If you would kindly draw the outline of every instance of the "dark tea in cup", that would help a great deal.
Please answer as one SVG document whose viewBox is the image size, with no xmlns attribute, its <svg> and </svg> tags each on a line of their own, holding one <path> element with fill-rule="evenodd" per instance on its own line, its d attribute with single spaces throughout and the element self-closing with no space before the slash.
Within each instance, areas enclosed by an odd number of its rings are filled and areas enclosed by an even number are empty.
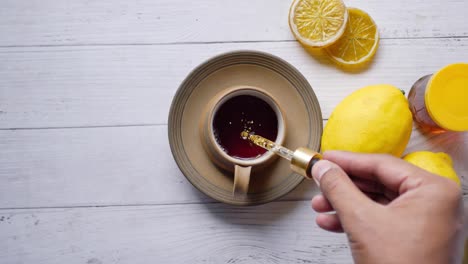
<svg viewBox="0 0 468 264">
<path fill-rule="evenodd" d="M 241 159 L 252 159 L 257 158 L 264 154 L 266 150 L 255 145 L 241 138 L 240 133 L 245 130 L 261 135 L 273 141 L 276 140 L 278 133 L 278 118 L 273 108 L 265 101 L 253 95 L 239 95 L 228 99 L 223 103 L 219 107 L 216 111 L 213 120 L 213 132 L 217 143 L 230 157 Z"/>
</svg>

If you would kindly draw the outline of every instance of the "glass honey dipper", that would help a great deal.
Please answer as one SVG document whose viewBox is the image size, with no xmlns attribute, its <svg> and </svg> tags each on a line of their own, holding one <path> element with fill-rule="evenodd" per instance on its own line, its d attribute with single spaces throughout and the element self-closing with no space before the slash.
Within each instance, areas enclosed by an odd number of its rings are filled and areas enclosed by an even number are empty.
<svg viewBox="0 0 468 264">
<path fill-rule="evenodd" d="M 323 158 L 321 154 L 305 147 L 301 147 L 293 151 L 289 149 L 275 143 L 261 136 L 255 134 L 246 130 L 243 130 L 240 135 L 244 140 L 248 140 L 252 143 L 258 146 L 274 153 L 285 159 L 290 161 L 290 166 L 293 171 L 309 179 L 313 179 L 311 172 L 312 166 L 318 161 Z"/>
</svg>

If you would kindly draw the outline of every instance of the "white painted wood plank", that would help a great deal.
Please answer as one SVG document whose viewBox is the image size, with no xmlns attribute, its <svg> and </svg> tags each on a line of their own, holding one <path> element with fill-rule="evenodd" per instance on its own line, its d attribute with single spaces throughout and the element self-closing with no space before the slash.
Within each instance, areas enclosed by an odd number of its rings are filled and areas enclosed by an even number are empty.
<svg viewBox="0 0 468 264">
<path fill-rule="evenodd" d="M 0 181 L 5 182 L 0 185 L 0 207 L 6 208 L 48 206 L 68 206 L 122 204 L 171 203 L 211 201 L 195 189 L 185 178 L 179 170 L 171 154 L 167 138 L 167 126 L 157 126 L 153 127 L 133 127 L 107 128 L 0 131 Z"/>
<path fill-rule="evenodd" d="M 412 84 L 423 75 L 433 72 L 447 64 L 460 61 L 468 61 L 468 38 L 454 39 L 383 40 L 374 63 L 367 71 L 358 74 L 343 71 L 335 67 L 324 56 L 312 57 L 296 42 L 282 43 L 247 43 L 145 46 L 75 47 L 34 48 L 0 48 L 0 128 L 23 128 L 145 124 L 166 124 L 170 104 L 175 91 L 188 73 L 201 62 L 219 53 L 240 49 L 253 49 L 268 52 L 284 58 L 300 70 L 310 82 L 319 99 L 323 112 L 323 117 L 327 118 L 336 104 L 352 91 L 368 84 L 383 83 L 390 83 L 408 91 Z"/>
<path fill-rule="evenodd" d="M 158 1 L 146 0 L 131 1 L 119 0 L 93 1 L 27 0 L 4 0 L 0 9 L 0 46 L 25 45 L 69 45 L 102 44 L 163 43 L 186 42 L 252 41 L 293 40 L 288 25 L 287 18 L 291 1 L 279 0 L 245 0 L 239 1 L 221 0 L 217 1 L 207 0 L 192 1 L 180 0 L 162 0 Z M 410 2 L 403 0 L 384 1 L 374 0 L 365 1 L 347 0 L 345 4 L 363 9 L 370 13 L 378 24 L 383 38 L 398 38 L 468 36 L 468 31 L 464 23 L 468 2 L 464 0 L 419 0 Z"/>
<path fill-rule="evenodd" d="M 167 140 L 167 126 L 162 126 L 71 129 L 53 129 L 0 131 L 0 208 L 62 207 L 79 206 L 189 203 L 214 202 L 194 188 L 184 177 L 173 160 Z M 464 194 L 468 194 L 468 139 L 468 133 L 448 134 L 433 136 L 423 136 L 415 129 L 408 148 L 408 152 L 419 150 L 446 151 L 453 157 L 456 170 L 463 179 Z M 312 181 L 305 181 L 282 200 L 308 200 L 319 191 Z"/>
<path fill-rule="evenodd" d="M 3 263 L 67 264 L 130 263 L 136 264 L 157 263 L 177 264 L 182 263 L 312 263 L 320 264 L 330 263 L 353 263 L 345 235 L 330 233 L 319 229 L 315 223 L 315 214 L 310 207 L 308 202 L 280 202 L 252 208 L 237 208 L 219 204 L 206 204 L 124 207 L 23 210 L 0 210 L 0 257 Z"/>
</svg>

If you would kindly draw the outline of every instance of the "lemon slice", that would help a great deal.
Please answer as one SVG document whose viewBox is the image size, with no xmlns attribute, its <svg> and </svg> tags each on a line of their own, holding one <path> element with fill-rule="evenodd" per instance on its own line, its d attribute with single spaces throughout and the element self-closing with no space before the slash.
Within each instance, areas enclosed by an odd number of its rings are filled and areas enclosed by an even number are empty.
<svg viewBox="0 0 468 264">
<path fill-rule="evenodd" d="M 379 37 L 378 29 L 372 18 L 365 12 L 356 8 L 348 8 L 348 12 L 349 14 L 346 29 L 342 37 L 336 42 L 326 48 L 328 55 L 336 62 L 347 65 L 354 65 L 369 61 L 374 55 L 378 47 Z"/>
<path fill-rule="evenodd" d="M 340 0 L 295 0 L 291 6 L 289 14 L 289 25 L 294 36 L 299 41 L 305 46 L 317 48 L 320 47 L 325 47 L 337 41 L 344 33 L 348 19 L 348 12 L 344 3 Z"/>
</svg>

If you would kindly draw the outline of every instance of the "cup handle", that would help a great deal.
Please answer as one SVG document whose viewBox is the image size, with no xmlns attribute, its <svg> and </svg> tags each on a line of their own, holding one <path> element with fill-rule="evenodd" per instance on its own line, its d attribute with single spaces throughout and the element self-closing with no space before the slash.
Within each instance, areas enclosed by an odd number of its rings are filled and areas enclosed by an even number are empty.
<svg viewBox="0 0 468 264">
<path fill-rule="evenodd" d="M 237 165 L 236 166 L 235 164 L 233 193 L 235 197 L 241 197 L 245 196 L 248 192 L 250 178 L 251 170 L 252 166 L 245 167 Z"/>
</svg>

